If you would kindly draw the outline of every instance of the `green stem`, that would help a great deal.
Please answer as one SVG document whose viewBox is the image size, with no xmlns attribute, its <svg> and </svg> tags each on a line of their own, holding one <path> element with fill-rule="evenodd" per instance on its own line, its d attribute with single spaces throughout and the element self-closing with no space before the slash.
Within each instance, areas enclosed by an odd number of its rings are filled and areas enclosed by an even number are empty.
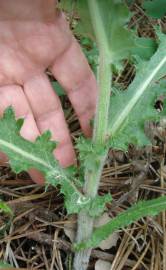
<svg viewBox="0 0 166 270">
<path fill-rule="evenodd" d="M 99 51 L 101 52 L 103 51 L 106 57 L 107 61 L 111 62 L 110 61 L 111 57 L 111 53 L 108 44 L 109 44 L 105 30 L 105 27 L 103 23 L 103 18 L 101 17 L 101 13 L 99 9 L 98 4 L 96 0 L 87 0 L 89 8 L 89 10 L 93 27 L 95 34 L 96 39 Z"/>
<path fill-rule="evenodd" d="M 99 90 L 99 94 L 96 113 L 94 122 L 93 141 L 94 146 L 101 145 L 105 146 L 107 142 L 108 119 L 110 100 L 111 78 L 111 69 L 110 64 L 107 63 L 107 59 L 105 62 L 105 56 L 100 54 L 99 59 L 98 80 Z M 99 161 L 99 165 L 97 170 L 91 171 L 85 169 L 85 184 L 84 189 L 85 195 L 87 195 L 90 197 L 95 197 L 97 193 L 100 180 L 104 164 L 107 154 L 108 149 L 106 147 L 106 150 L 104 154 L 100 157 Z"/>
<path fill-rule="evenodd" d="M 99 67 L 99 75 L 103 74 L 103 76 L 98 76 L 102 78 L 99 82 L 100 90 L 96 116 L 95 120 L 93 140 L 94 145 L 98 146 L 97 145 L 102 142 L 103 146 L 105 146 L 107 139 L 108 116 L 109 106 L 110 95 L 111 79 L 111 74 L 110 65 L 105 65 L 101 64 Z M 106 149 L 105 153 L 100 157 L 99 161 L 99 165 L 97 170 L 95 169 L 91 171 L 85 168 L 85 181 L 84 190 L 85 196 L 89 197 L 94 198 L 97 194 L 98 189 L 103 168 L 105 160 L 107 156 L 108 149 Z M 78 228 L 76 241 L 79 243 L 84 240 L 89 239 L 93 230 L 93 218 L 91 218 L 85 210 L 82 210 L 78 217 Z M 81 251 L 75 254 L 74 269 L 84 270 L 87 269 L 88 264 L 91 251 L 91 249 L 87 249 L 89 250 Z"/>
<path fill-rule="evenodd" d="M 111 80 L 111 66 L 108 62 L 108 60 L 104 53 L 101 52 L 99 58 L 99 64 L 98 77 L 97 75 L 99 90 L 99 97 L 98 101 L 97 108 L 94 125 L 93 142 L 95 144 L 104 145 L 107 139 L 108 125 L 108 119 L 110 100 Z"/>
<path fill-rule="evenodd" d="M 96 35 L 98 45 L 100 53 L 99 58 L 98 80 L 99 92 L 97 107 L 94 124 L 93 141 L 94 147 L 100 145 L 105 146 L 107 142 L 108 120 L 109 109 L 110 101 L 111 77 L 111 66 L 108 60 L 108 52 L 106 36 L 103 31 L 104 27 L 102 27 L 102 18 L 100 18 L 98 7 L 96 4 L 96 0 L 89 0 L 88 2 L 91 13 L 92 21 Z M 99 157 L 99 164 L 98 168 L 90 171 L 88 168 L 85 168 L 85 181 L 84 190 L 85 196 L 89 197 L 94 198 L 97 194 L 98 189 L 103 168 L 105 160 L 107 156 L 108 150 L 106 146 L 105 153 Z M 78 227 L 76 240 L 78 244 L 79 243 L 86 240 L 90 238 L 93 228 L 94 219 L 90 217 L 86 210 L 82 210 L 78 217 Z M 91 249 L 82 251 L 75 253 L 74 266 L 74 270 L 85 270 L 87 269 L 90 256 L 91 252 Z"/>
</svg>

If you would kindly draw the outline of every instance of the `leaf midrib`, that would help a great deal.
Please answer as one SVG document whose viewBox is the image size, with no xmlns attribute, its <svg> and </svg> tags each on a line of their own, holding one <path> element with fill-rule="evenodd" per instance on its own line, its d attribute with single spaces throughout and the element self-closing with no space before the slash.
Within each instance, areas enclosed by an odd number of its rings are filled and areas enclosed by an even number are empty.
<svg viewBox="0 0 166 270">
<path fill-rule="evenodd" d="M 4 140 L 0 139 L 0 145 L 4 146 L 9 149 L 25 158 L 31 161 L 32 163 L 35 162 L 47 168 L 47 170 L 51 172 L 55 172 L 55 168 L 53 167 L 49 164 L 40 158 L 37 157 L 20 148 L 15 145 Z M 67 178 L 65 174 L 61 175 L 59 172 L 59 176 L 57 176 L 55 177 L 54 173 L 51 175 L 57 179 L 61 177 L 63 177 L 68 184 L 73 188 L 74 191 L 78 193 L 81 198 L 83 197 L 82 195 L 72 181 L 71 181 Z M 56 172 L 58 171 L 57 169 Z"/>
<path fill-rule="evenodd" d="M 111 136 L 114 136 L 117 131 L 122 124 L 125 120 L 126 118 L 130 113 L 137 102 L 144 93 L 148 88 L 152 82 L 155 76 L 163 66 L 165 64 L 166 60 L 166 55 L 159 63 L 144 82 L 137 88 L 136 92 L 135 92 L 130 100 L 127 105 L 120 113 L 110 129 L 110 132 Z"/>
<path fill-rule="evenodd" d="M 19 154 L 27 159 L 32 161 L 35 162 L 36 162 L 44 166 L 49 169 L 53 169 L 53 167 L 51 166 L 43 160 L 42 159 L 35 156 L 31 154 L 24 150 L 23 150 L 15 145 L 13 145 L 13 144 L 1 139 L 0 140 L 0 145 L 4 146 L 10 149 L 14 152 L 18 154 Z"/>
</svg>

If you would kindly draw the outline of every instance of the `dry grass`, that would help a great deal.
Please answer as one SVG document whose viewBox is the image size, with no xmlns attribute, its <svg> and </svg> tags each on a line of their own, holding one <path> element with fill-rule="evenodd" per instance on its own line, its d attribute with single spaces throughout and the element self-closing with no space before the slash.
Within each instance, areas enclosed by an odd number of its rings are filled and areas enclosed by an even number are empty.
<svg viewBox="0 0 166 270">
<path fill-rule="evenodd" d="M 0 196 L 13 210 L 14 216 L 10 218 L 4 215 L 0 215 L 0 260 L 4 260 L 21 269 L 66 270 L 70 270 L 72 259 L 71 243 L 69 239 L 65 234 L 63 229 L 66 224 L 72 225 L 76 223 L 76 216 L 67 216 L 63 206 L 63 199 L 58 190 L 50 187 L 45 191 L 44 187 L 38 186 L 32 182 L 28 175 L 24 174 L 15 176 L 7 165 L 0 164 Z M 165 130 L 158 138 L 156 138 L 154 146 L 150 149 L 137 149 L 130 147 L 128 153 L 116 152 L 110 151 L 103 173 L 99 193 L 111 192 L 114 200 L 112 204 L 107 205 L 110 217 L 113 217 L 140 199 L 150 199 L 166 193 Z M 119 231 L 119 239 L 116 246 L 109 250 L 103 251 L 99 249 L 93 250 L 90 263 L 89 269 L 94 269 L 94 264 L 97 259 L 102 259 L 111 262 L 112 266 L 111 270 L 166 270 L 166 226 L 165 211 L 154 218 L 147 217 L 136 222 L 127 228 Z M 154 24 L 163 24 L 163 22 L 149 20 L 139 6 L 135 4 L 133 8 L 136 12 L 130 23 L 130 27 L 135 25 L 140 36 L 154 36 Z M 67 108 L 66 112 L 68 124 L 71 128 L 73 140 L 80 134 L 79 126 L 75 116 L 65 100 L 63 100 L 64 107 Z M 125 88 L 130 82 L 134 75 L 134 68 L 126 61 L 126 67 L 124 72 L 115 79 L 117 83 L 121 84 Z M 156 134 L 156 128 L 153 127 L 151 135 Z"/>
</svg>

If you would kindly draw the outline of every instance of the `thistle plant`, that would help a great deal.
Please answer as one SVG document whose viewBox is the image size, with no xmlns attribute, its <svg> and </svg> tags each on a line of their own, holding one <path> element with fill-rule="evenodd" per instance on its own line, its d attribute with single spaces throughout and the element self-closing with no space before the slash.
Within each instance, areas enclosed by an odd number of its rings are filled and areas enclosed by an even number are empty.
<svg viewBox="0 0 166 270">
<path fill-rule="evenodd" d="M 127 23 L 131 17 L 128 8 L 124 2 L 119 0 L 89 0 L 69 1 L 61 0 L 61 6 L 69 11 L 73 6 L 80 16 L 80 21 L 75 30 L 84 35 L 91 37 L 97 44 L 99 55 L 97 73 L 97 78 L 99 89 L 99 93 L 93 127 L 93 136 L 91 140 L 82 137 L 78 140 L 77 147 L 80 152 L 80 160 L 84 175 L 84 183 L 79 179 L 76 169 L 62 169 L 54 158 L 53 151 L 56 146 L 55 142 L 51 141 L 51 135 L 49 131 L 37 138 L 35 142 L 29 142 L 20 136 L 20 130 L 24 120 L 16 120 L 12 108 L 8 108 L 5 112 L 3 117 L 0 121 L 0 149 L 8 155 L 12 169 L 18 173 L 33 167 L 41 171 L 44 175 L 46 180 L 46 184 L 56 186 L 60 186 L 61 193 L 64 194 L 64 201 L 68 214 L 74 213 L 78 214 L 78 222 L 76 239 L 73 249 L 75 253 L 73 268 L 75 270 L 87 270 L 89 259 L 92 248 L 98 246 L 98 244 L 116 230 L 128 225 L 142 217 L 149 215 L 154 215 L 166 209 L 166 196 L 151 200 L 139 202 L 113 219 L 108 223 L 93 231 L 93 225 L 95 217 L 99 216 L 106 210 L 105 205 L 112 200 L 110 193 L 103 196 L 98 196 L 98 190 L 102 172 L 108 152 L 110 147 L 126 151 L 130 143 L 140 147 L 152 144 L 144 132 L 144 125 L 146 121 L 158 121 L 166 114 L 165 103 L 165 99 L 163 99 L 163 109 L 160 113 L 155 109 L 154 104 L 158 97 L 166 95 L 166 86 L 164 77 L 166 74 L 166 36 L 157 30 L 158 39 L 156 45 L 153 40 L 139 38 L 131 31 L 127 29 Z M 136 59 L 138 63 L 135 77 L 126 91 L 116 91 L 116 93 L 111 92 L 113 85 L 113 71 L 115 67 L 119 67 L 124 59 L 130 58 Z M 141 46 L 147 44 L 148 53 L 142 51 Z"/>
</svg>

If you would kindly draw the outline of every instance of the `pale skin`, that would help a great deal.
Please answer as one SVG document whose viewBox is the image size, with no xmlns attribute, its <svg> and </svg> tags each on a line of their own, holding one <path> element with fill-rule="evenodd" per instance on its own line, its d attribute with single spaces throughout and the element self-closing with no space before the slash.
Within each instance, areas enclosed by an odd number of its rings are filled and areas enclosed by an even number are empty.
<svg viewBox="0 0 166 270">
<path fill-rule="evenodd" d="M 12 105 L 15 110 L 17 117 L 24 117 L 25 121 L 21 131 L 22 136 L 29 140 L 34 141 L 36 137 L 46 130 L 50 130 L 52 134 L 52 139 L 59 141 L 58 146 L 55 152 L 55 156 L 63 167 L 67 167 L 75 162 L 76 158 L 69 131 L 64 116 L 60 101 L 58 97 L 53 90 L 45 71 L 49 69 L 65 90 L 78 117 L 83 133 L 87 136 L 91 136 L 90 120 L 94 117 L 97 93 L 97 87 L 95 78 L 76 40 L 73 36 L 65 19 L 63 14 L 55 10 L 55 0 L 1 0 L 0 3 L 0 93 L 0 115 L 1 117 L 5 108 Z M 29 171 L 33 180 L 38 183 L 43 183 L 44 179 L 40 173 L 33 169 Z M 0 162 L 6 162 L 6 157 L 0 152 Z"/>
</svg>

